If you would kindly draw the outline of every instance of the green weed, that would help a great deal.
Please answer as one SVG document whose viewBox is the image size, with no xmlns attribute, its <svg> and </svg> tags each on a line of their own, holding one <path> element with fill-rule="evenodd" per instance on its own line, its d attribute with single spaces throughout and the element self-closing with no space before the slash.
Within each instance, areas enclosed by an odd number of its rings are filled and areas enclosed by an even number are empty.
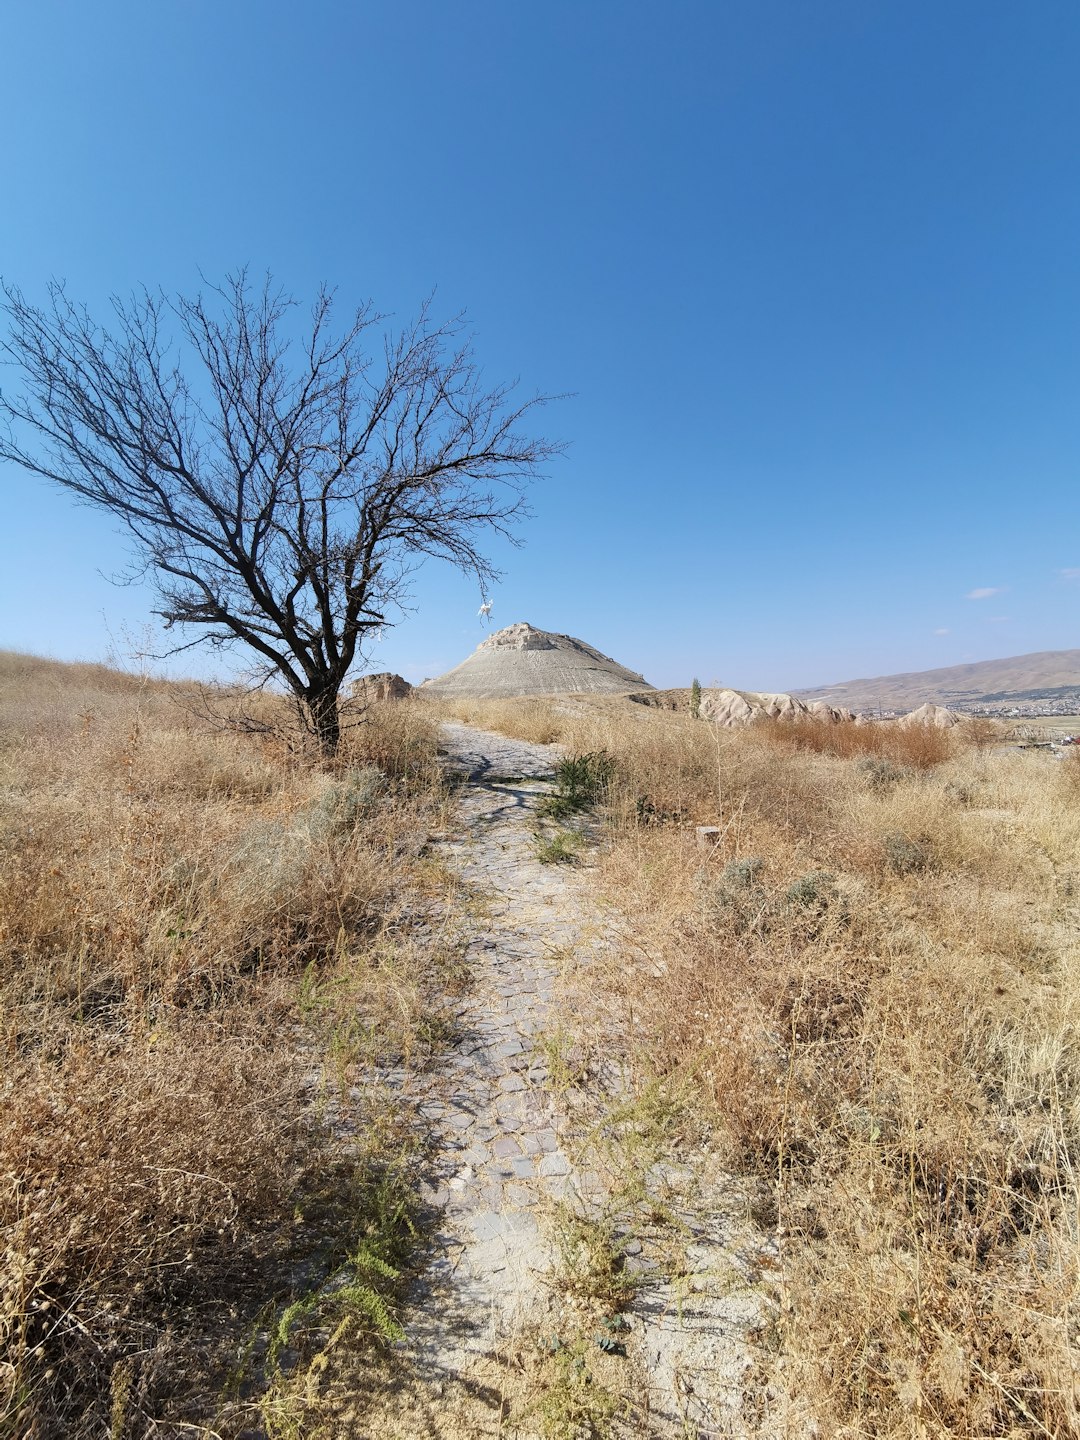
<svg viewBox="0 0 1080 1440">
<path fill-rule="evenodd" d="M 574 1055 L 576 1043 L 575 1037 L 559 1025 L 553 1030 L 542 1035 L 539 1042 L 548 1071 L 548 1085 L 555 1094 L 562 1095 L 579 1083 L 585 1072 L 584 1063 Z"/>
<path fill-rule="evenodd" d="M 558 1214 L 556 1229 L 560 1257 L 559 1286 L 567 1294 L 592 1303 L 605 1311 L 616 1313 L 626 1308 L 637 1288 L 635 1277 L 627 1271 L 624 1244 L 610 1216 L 582 1216 L 563 1204 Z"/>
<path fill-rule="evenodd" d="M 556 767 L 556 792 L 540 802 L 539 813 L 558 819 L 595 807 L 606 799 L 615 771 L 615 760 L 603 749 L 564 757 Z"/>
<path fill-rule="evenodd" d="M 545 1440 L 603 1440 L 611 1434 L 611 1425 L 619 1411 L 621 1402 L 596 1376 L 589 1362 L 590 1342 L 583 1337 L 566 1344 L 553 1336 L 548 1347 L 552 1353 L 551 1368 L 542 1398 L 537 1408 Z"/>
<path fill-rule="evenodd" d="M 260 1417 L 271 1440 L 294 1440 L 308 1432 L 308 1423 L 316 1412 L 319 1381 L 331 1363 L 332 1353 L 346 1342 L 358 1345 L 399 1342 L 405 1333 L 394 1311 L 404 1268 L 418 1234 L 414 1219 L 415 1199 L 406 1178 L 404 1162 L 372 1177 L 357 1197 L 360 1231 L 344 1259 L 322 1282 L 290 1300 L 268 1327 L 264 1390 L 258 1404 Z M 233 1375 L 234 1390 L 244 1383 L 244 1375 Z"/>
<path fill-rule="evenodd" d="M 577 864 L 579 857 L 579 853 L 585 842 L 579 832 L 563 830 L 550 837 L 536 835 L 536 851 L 538 860 L 543 864 Z"/>
</svg>

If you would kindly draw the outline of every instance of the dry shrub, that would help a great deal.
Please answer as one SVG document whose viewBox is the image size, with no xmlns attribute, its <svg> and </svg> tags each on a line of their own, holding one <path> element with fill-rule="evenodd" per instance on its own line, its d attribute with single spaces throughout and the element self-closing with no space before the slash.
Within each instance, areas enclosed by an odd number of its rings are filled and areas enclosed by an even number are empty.
<svg viewBox="0 0 1080 1440">
<path fill-rule="evenodd" d="M 116 774 L 125 776 L 136 794 L 148 797 L 175 797 L 206 801 L 257 801 L 269 798 L 281 787 L 281 770 L 251 745 L 238 745 L 235 737 L 222 733 L 203 733 L 184 714 L 178 714 L 167 724 L 147 725 L 126 737 L 127 745 L 110 756 L 95 753 L 91 743 L 83 746 L 86 764 L 103 763 Z"/>
<path fill-rule="evenodd" d="M 418 702 L 431 713 L 479 728 L 493 731 L 534 744 L 551 744 L 560 742 L 567 736 L 569 716 L 555 702 L 544 698 L 523 697 L 510 699 L 448 698 L 433 699 L 422 696 Z"/>
<path fill-rule="evenodd" d="M 808 717 L 762 721 L 757 727 L 774 745 L 835 756 L 846 759 L 868 756 L 882 757 L 899 766 L 925 770 L 941 764 L 956 752 L 958 743 L 952 730 L 923 725 L 902 727 L 892 722 L 857 723 L 850 721 L 830 722 Z"/>
<path fill-rule="evenodd" d="M 251 1278 L 287 1214 L 303 1146 L 289 1065 L 267 1048 L 189 1030 L 116 1043 L 73 1032 L 59 1062 L 32 1057 L 7 1066 L 0 1109 L 0 1220 L 6 1236 L 0 1280 L 0 1347 L 10 1393 L 0 1396 L 0 1410 L 18 1425 L 36 1415 L 71 1433 L 107 1423 L 112 1371 L 128 1356 L 137 1355 L 139 1369 L 146 1372 L 177 1308 L 223 1302 Z"/>
<path fill-rule="evenodd" d="M 837 845 L 850 856 L 852 866 L 867 865 L 884 876 L 914 874 L 918 872 L 963 871 L 987 880 L 1003 869 L 1007 878 L 1018 879 L 1018 867 L 1026 870 L 1034 861 L 1023 846 L 1009 845 L 1009 825 L 999 817 L 979 815 L 956 803 L 944 784 L 923 778 L 896 784 L 883 792 L 875 787 L 853 786 L 832 809 Z"/>
<path fill-rule="evenodd" d="M 622 957 L 609 983 L 622 990 L 641 1060 L 668 1075 L 696 1075 L 708 1110 L 723 1122 L 736 1163 L 757 1172 L 779 1200 L 788 1309 L 780 1329 L 788 1376 L 808 1396 L 826 1433 L 901 1434 L 918 1419 L 949 1434 L 1070 1433 L 1077 1419 L 1068 1314 L 1078 1282 L 1074 1160 L 1080 1135 L 1075 1024 L 1052 993 L 1039 1004 L 1046 969 L 1034 989 L 1004 955 L 987 958 L 969 936 L 945 949 L 922 909 L 910 915 L 860 881 L 841 876 L 821 918 L 790 902 L 806 888 L 782 873 L 783 853 L 770 852 L 748 907 L 716 902 L 730 865 L 705 864 L 695 846 L 659 834 L 617 847 L 606 862 L 607 884 L 636 921 L 635 941 L 653 961 L 649 977 Z"/>
<path fill-rule="evenodd" d="M 86 723 L 69 714 L 66 743 L 33 734 L 0 761 L 10 782 L 0 806 L 0 976 L 25 996 L 84 1008 L 129 999 L 144 1007 L 203 999 L 259 967 L 307 963 L 375 926 L 396 885 L 394 860 L 413 828 L 406 795 L 419 803 L 435 784 L 434 737 L 429 723 L 401 711 L 401 731 L 395 735 L 391 716 L 379 714 L 350 743 L 336 775 L 276 762 L 241 737 L 191 732 L 183 714 L 172 728 L 158 715 L 146 716 L 142 699 L 137 710 Z"/>
<path fill-rule="evenodd" d="M 351 766 L 368 766 L 377 768 L 407 793 L 427 796 L 439 783 L 437 760 L 437 723 L 426 706 L 416 700 L 393 700 L 368 704 L 358 724 L 347 726 L 342 747 L 341 763 Z"/>
<path fill-rule="evenodd" d="M 313 1121 L 308 1087 L 322 1072 L 354 1080 L 365 1055 L 355 1037 L 378 1036 L 377 1053 L 408 1054 L 430 1044 L 453 946 L 412 944 L 403 914 L 420 913 L 412 864 L 429 808 L 441 806 L 432 721 L 412 706 L 371 707 L 332 767 L 319 766 L 274 734 L 225 732 L 195 714 L 188 689 L 92 669 L 0 656 L 0 1003 L 7 1057 L 0 1098 L 0 1432 L 85 1435 L 150 1433 L 159 1417 L 212 1397 L 222 1346 L 282 1284 L 287 1249 L 312 1240 L 291 1226 L 312 1174 L 337 1175 L 322 1127 Z M 387 1143 L 386 1114 L 349 1123 L 352 1151 Z M 280 702 L 262 695 L 251 703 L 271 709 Z"/>
<path fill-rule="evenodd" d="M 927 1433 L 966 1436 L 1080 1434 L 1080 1386 L 1073 1300 L 1080 1283 L 1076 1162 L 1080 1146 L 1080 967 L 1074 942 L 1080 838 L 1069 763 L 990 751 L 979 735 L 881 726 L 765 725 L 728 733 L 684 716 L 613 703 L 578 706 L 562 720 L 561 743 L 580 754 L 603 749 L 613 758 L 612 841 L 603 858 L 602 884 L 627 924 L 603 983 L 622 1010 L 629 1060 L 642 1069 L 698 1084 L 703 1114 L 726 1133 L 732 1160 L 759 1177 L 780 1221 L 782 1297 L 775 1336 L 785 1384 L 804 1398 L 822 1434 L 894 1436 Z M 718 826 L 719 844 L 704 852 L 693 841 L 699 823 Z"/>
<path fill-rule="evenodd" d="M 1070 746 L 1060 767 L 1061 789 L 1069 802 L 1074 804 L 1080 801 L 1080 743 Z"/>
<path fill-rule="evenodd" d="M 711 819 L 720 800 L 716 753 L 694 722 L 688 721 L 679 735 L 663 735 L 663 718 L 656 725 L 651 714 L 642 725 L 628 725 L 625 730 L 615 722 L 602 727 L 602 748 L 614 761 L 614 779 L 609 795 L 615 822 L 624 826 L 665 824 L 675 821 L 689 822 L 707 813 Z M 677 724 L 681 717 L 670 717 Z"/>
<path fill-rule="evenodd" d="M 0 649 L 0 691 L 4 696 L 5 705 L 13 697 L 24 697 L 36 688 L 50 687 L 54 694 L 92 693 L 96 696 L 115 694 L 130 695 L 150 690 L 165 694 L 172 688 L 169 682 L 152 679 L 97 662 L 72 662 Z"/>
</svg>

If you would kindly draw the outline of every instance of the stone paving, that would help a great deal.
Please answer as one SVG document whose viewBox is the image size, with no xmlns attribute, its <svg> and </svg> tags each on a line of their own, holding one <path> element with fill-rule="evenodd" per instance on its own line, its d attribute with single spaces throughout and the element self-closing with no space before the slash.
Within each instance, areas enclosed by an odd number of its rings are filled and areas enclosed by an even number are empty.
<svg viewBox="0 0 1080 1440">
<path fill-rule="evenodd" d="M 436 1135 L 435 1181 L 426 1198 L 443 1213 L 437 1240 L 440 1251 L 427 1276 L 438 1297 L 421 1324 L 431 1362 L 453 1371 L 473 1353 L 485 1353 L 546 1308 L 549 1296 L 543 1280 L 552 1266 L 537 1211 L 562 1196 L 573 1166 L 561 1143 L 563 1121 L 548 1086 L 548 1062 L 540 1037 L 553 1028 L 559 965 L 590 943 L 595 931 L 578 879 L 563 867 L 541 864 L 536 855 L 536 805 L 549 790 L 558 751 L 447 723 L 443 730 L 447 768 L 463 777 L 456 833 L 439 847 L 479 898 L 480 914 L 465 945 L 472 986 L 458 1016 L 461 1039 L 437 1075 L 427 1082 L 431 1093 L 418 1107 Z"/>
<path fill-rule="evenodd" d="M 553 1203 L 568 1195 L 579 1209 L 605 1197 L 601 1177 L 574 1170 L 571 1122 L 549 1083 L 549 1052 L 544 1042 L 568 1020 L 560 981 L 565 971 L 578 977 L 565 993 L 582 995 L 580 978 L 594 948 L 612 942 L 610 921 L 601 922 L 587 874 L 566 866 L 540 863 L 536 850 L 539 800 L 550 791 L 557 750 L 447 723 L 443 729 L 447 768 L 462 780 L 454 832 L 436 839 L 438 852 L 458 870 L 477 902 L 465 946 L 471 982 L 457 1018 L 460 1039 L 412 1093 L 435 1146 L 426 1200 L 437 1215 L 433 1256 L 405 1317 L 411 1372 L 424 1377 L 425 1419 L 386 1434 L 447 1436 L 506 1434 L 497 1415 L 506 1413 L 496 1362 L 518 1336 L 558 1322 L 549 1219 Z M 635 1411 L 648 1419 L 618 1434 L 669 1437 L 749 1434 L 738 1421 L 749 1360 L 744 1336 L 761 1318 L 759 1304 L 748 1294 L 737 1226 L 716 1207 L 706 1220 L 687 1209 L 683 1228 L 695 1243 L 687 1250 L 689 1269 L 676 1286 L 659 1274 L 636 1296 L 632 1352 L 640 1391 Z M 603 1066 L 607 1089 L 617 1099 L 621 1082 L 615 1067 Z M 454 1422 L 450 1417 L 466 1394 L 482 1403 Z M 631 1269 L 647 1266 L 638 1243 L 628 1247 Z M 476 1420 L 486 1405 L 496 1419 Z"/>
</svg>

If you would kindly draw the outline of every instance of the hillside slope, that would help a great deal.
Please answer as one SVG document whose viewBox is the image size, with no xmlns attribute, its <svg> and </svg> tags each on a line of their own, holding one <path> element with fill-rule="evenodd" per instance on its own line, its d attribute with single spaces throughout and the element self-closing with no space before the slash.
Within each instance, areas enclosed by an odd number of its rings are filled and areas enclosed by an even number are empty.
<svg viewBox="0 0 1080 1440">
<path fill-rule="evenodd" d="M 1080 688 L 1080 649 L 1043 652 L 923 671 L 860 679 L 792 692 L 804 700 L 818 699 L 860 711 L 880 708 L 902 710 L 929 702 L 948 706 L 1052 692 L 1061 689 Z"/>
<path fill-rule="evenodd" d="M 492 698 L 563 693 L 600 692 L 616 693 L 651 688 L 645 679 L 579 639 L 558 633 L 539 630 L 525 622 L 519 622 L 489 635 L 467 659 L 445 674 L 420 686 L 421 694 L 438 698 L 478 697 Z"/>
</svg>

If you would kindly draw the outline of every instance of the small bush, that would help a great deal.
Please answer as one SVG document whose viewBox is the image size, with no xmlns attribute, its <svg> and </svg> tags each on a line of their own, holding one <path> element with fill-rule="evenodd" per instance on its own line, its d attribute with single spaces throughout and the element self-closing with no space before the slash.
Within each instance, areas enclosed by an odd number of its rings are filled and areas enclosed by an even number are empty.
<svg viewBox="0 0 1080 1440">
<path fill-rule="evenodd" d="M 772 909 L 767 891 L 757 882 L 765 867 L 765 861 L 758 857 L 748 857 L 730 862 L 723 870 L 713 890 L 711 899 L 716 919 L 724 925 L 730 925 L 738 935 L 765 928 Z"/>
<path fill-rule="evenodd" d="M 888 868 L 896 875 L 905 876 L 921 873 L 929 867 L 931 858 L 924 844 L 907 836 L 901 832 L 891 832 L 883 838 L 883 847 Z"/>
<path fill-rule="evenodd" d="M 788 905 L 804 910 L 813 910 L 821 912 L 838 902 L 839 896 L 835 877 L 832 873 L 823 871 L 812 871 L 793 882 L 785 893 L 785 899 Z"/>
<path fill-rule="evenodd" d="M 603 750 L 594 753 L 576 754 L 564 758 L 556 766 L 556 791 L 539 802 L 539 814 L 555 819 L 563 819 L 571 815 L 594 807 L 607 798 L 614 774 L 614 763 Z"/>
<path fill-rule="evenodd" d="M 342 758 L 349 766 L 360 769 L 375 768 L 388 778 L 398 796 L 424 796 L 431 793 L 439 781 L 439 768 L 437 760 L 437 726 L 424 705 L 407 700 L 398 700 L 368 705 L 363 723 L 347 733 L 342 748 Z"/>
<path fill-rule="evenodd" d="M 614 761 L 606 751 L 599 751 L 572 755 L 561 760 L 556 768 L 557 793 L 576 811 L 590 808 L 604 801 L 614 774 Z"/>
<path fill-rule="evenodd" d="M 807 944 L 819 939 L 827 927 L 835 930 L 845 928 L 851 919 L 833 873 L 816 869 L 795 880 L 784 893 L 782 908 L 791 928 L 793 937 Z"/>
<path fill-rule="evenodd" d="M 948 781 L 943 788 L 943 793 L 949 798 L 961 806 L 967 807 L 975 804 L 978 797 L 977 787 L 971 784 L 958 781 Z"/>
<path fill-rule="evenodd" d="M 387 779 L 382 771 L 372 766 L 350 768 L 340 779 L 330 783 L 313 807 L 312 828 L 318 833 L 329 835 L 351 832 L 369 814 L 387 789 Z"/>
<path fill-rule="evenodd" d="M 754 886 L 765 867 L 765 861 L 759 857 L 749 857 L 730 862 L 721 873 L 718 888 L 730 894 L 737 894 Z"/>
<path fill-rule="evenodd" d="M 579 852 L 585 842 L 579 832 L 563 830 L 551 837 L 537 836 L 537 857 L 542 864 L 576 864 L 579 858 Z"/>
<path fill-rule="evenodd" d="M 886 793 L 909 776 L 910 771 L 881 756 L 866 756 L 857 762 L 857 770 L 870 790 L 876 793 Z"/>
</svg>

